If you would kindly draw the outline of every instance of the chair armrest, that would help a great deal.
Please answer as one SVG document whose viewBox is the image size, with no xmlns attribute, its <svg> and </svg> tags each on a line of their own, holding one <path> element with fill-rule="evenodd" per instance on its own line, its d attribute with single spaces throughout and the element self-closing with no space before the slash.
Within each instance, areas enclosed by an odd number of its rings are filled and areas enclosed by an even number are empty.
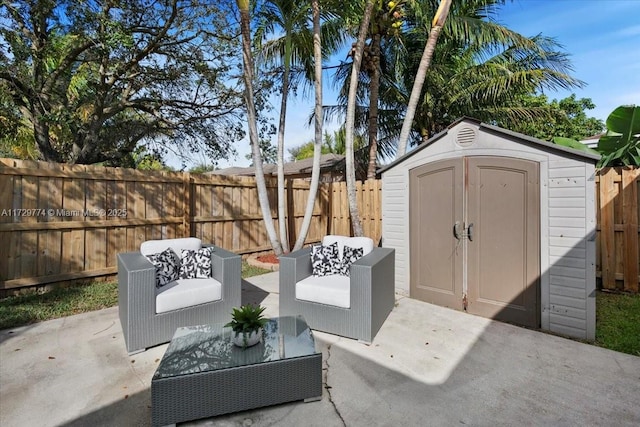
<svg viewBox="0 0 640 427">
<path fill-rule="evenodd" d="M 295 289 L 296 283 L 312 275 L 312 267 L 310 257 L 311 248 L 307 247 L 291 253 L 283 255 L 279 257 L 279 274 L 280 312 L 288 315 L 294 313 Z"/>
<path fill-rule="evenodd" d="M 139 252 L 124 252 L 118 254 L 118 271 L 125 271 L 129 273 L 140 271 L 152 270 L 155 278 L 156 270 L 154 265 L 143 255 Z"/>
<path fill-rule="evenodd" d="M 376 267 L 379 263 L 389 263 L 391 259 L 395 259 L 395 249 L 389 248 L 385 248 L 375 247 L 370 253 L 362 257 L 356 261 L 352 265 L 352 269 L 355 265 L 356 269 L 361 267 L 370 268 Z"/>
<path fill-rule="evenodd" d="M 293 282 L 294 284 L 312 275 L 312 266 L 310 256 L 311 248 L 307 247 L 291 253 L 283 255 L 279 257 L 280 271 L 280 275 L 284 274 L 295 279 Z"/>
<path fill-rule="evenodd" d="M 357 301 L 357 296 L 365 294 L 371 295 L 382 289 L 395 289 L 395 249 L 389 248 L 374 248 L 372 252 L 354 262 L 351 266 L 350 272 L 351 284 L 351 301 Z"/>
<path fill-rule="evenodd" d="M 225 300 L 240 301 L 241 295 L 241 256 L 214 245 L 207 244 L 202 247 L 210 247 L 213 249 L 212 254 L 212 277 L 217 280 L 222 284 L 222 298 Z"/>
<path fill-rule="evenodd" d="M 139 252 L 117 253 L 118 271 L 118 295 L 120 316 L 123 325 L 128 325 L 131 310 L 136 310 L 132 315 L 138 319 L 153 315 L 155 311 L 156 270 L 154 265 L 144 256 Z"/>
</svg>

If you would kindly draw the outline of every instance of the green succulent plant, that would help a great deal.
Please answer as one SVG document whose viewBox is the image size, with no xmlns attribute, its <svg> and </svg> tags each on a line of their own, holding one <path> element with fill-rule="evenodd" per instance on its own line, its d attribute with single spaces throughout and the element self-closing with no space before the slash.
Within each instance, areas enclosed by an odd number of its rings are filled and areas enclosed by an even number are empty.
<svg viewBox="0 0 640 427">
<path fill-rule="evenodd" d="M 227 327 L 231 327 L 236 336 L 242 333 L 245 337 L 253 332 L 257 331 L 265 325 L 268 319 L 262 315 L 266 308 L 259 305 L 246 304 L 238 308 L 234 308 L 232 314 L 232 320 L 224 326 Z"/>
</svg>

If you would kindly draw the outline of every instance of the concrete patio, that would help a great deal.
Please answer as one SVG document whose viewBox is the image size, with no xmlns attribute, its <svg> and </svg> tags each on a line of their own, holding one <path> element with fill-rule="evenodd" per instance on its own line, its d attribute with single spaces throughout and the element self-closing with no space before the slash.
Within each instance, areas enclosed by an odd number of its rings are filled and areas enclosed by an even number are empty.
<svg viewBox="0 0 640 427">
<path fill-rule="evenodd" d="M 323 354 L 324 389 L 322 400 L 308 403 L 297 402 L 198 421 L 184 425 L 215 426 L 442 426 L 451 425 L 498 426 L 502 425 L 609 426 L 640 425 L 640 405 L 638 401 L 640 378 L 640 358 L 470 315 L 398 296 L 397 304 L 370 347 L 350 339 L 315 332 L 316 346 Z M 150 426 L 151 417 L 150 380 L 167 346 L 161 345 L 131 357 L 126 353 L 117 307 L 50 321 L 0 332 L 0 426 Z M 269 316 L 278 316 L 278 272 L 243 280 L 243 302 L 262 302 Z"/>
</svg>

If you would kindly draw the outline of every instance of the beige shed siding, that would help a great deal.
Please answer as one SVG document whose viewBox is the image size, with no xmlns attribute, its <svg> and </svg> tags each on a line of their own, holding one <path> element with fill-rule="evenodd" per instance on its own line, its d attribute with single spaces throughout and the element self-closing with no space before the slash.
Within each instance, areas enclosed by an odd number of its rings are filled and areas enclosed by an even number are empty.
<svg viewBox="0 0 640 427">
<path fill-rule="evenodd" d="M 595 339 L 595 168 L 591 161 L 573 157 L 542 146 L 538 147 L 507 135 L 498 135 L 471 122 L 462 122 L 453 127 L 448 133 L 425 148 L 383 172 L 382 177 L 383 184 L 382 203 L 383 227 L 382 234 L 384 247 L 396 248 L 396 292 L 409 296 L 410 279 L 409 272 L 409 170 L 425 163 L 464 156 L 505 156 L 537 161 L 540 165 L 540 253 L 541 325 L 543 329 L 581 338 Z M 462 147 L 454 143 L 459 127 L 474 128 L 477 135 L 475 142 L 468 146 Z"/>
</svg>

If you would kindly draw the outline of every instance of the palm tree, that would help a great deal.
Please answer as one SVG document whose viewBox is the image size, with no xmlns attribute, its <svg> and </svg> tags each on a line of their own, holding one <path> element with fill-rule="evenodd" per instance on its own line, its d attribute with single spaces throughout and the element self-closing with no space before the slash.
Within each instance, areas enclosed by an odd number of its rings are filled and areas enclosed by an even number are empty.
<svg viewBox="0 0 640 427">
<path fill-rule="evenodd" d="M 252 148 L 253 161 L 255 169 L 255 176 L 258 195 L 260 205 L 266 230 L 274 252 L 278 256 L 283 254 L 283 249 L 277 237 L 275 228 L 273 223 L 264 174 L 257 128 L 257 120 L 253 92 L 253 66 L 251 43 L 250 16 L 249 11 L 249 0 L 236 0 L 237 5 L 240 13 L 240 17 L 243 53 L 243 76 L 245 87 L 245 100 L 247 108 L 247 115 L 249 131 L 249 137 Z"/>
<path fill-rule="evenodd" d="M 470 0 L 463 2 L 454 2 L 435 49 L 433 63 L 426 74 L 425 87 L 418 99 L 413 122 L 405 122 L 405 132 L 400 139 L 408 138 L 408 130 L 413 132 L 415 141 L 424 141 L 434 134 L 441 131 L 455 119 L 462 116 L 472 116 L 484 121 L 506 123 L 549 114 L 545 109 L 530 107 L 522 104 L 522 97 L 542 89 L 551 89 L 579 87 L 584 83 L 568 75 L 572 69 L 568 56 L 554 39 L 542 36 L 526 37 L 495 22 L 493 18 L 503 0 Z M 412 25 L 413 30 L 407 33 L 405 39 L 407 54 L 403 63 L 406 67 L 402 73 L 404 80 L 399 82 L 388 102 L 396 102 L 396 108 L 403 109 L 409 102 L 408 88 L 413 86 L 419 65 L 416 56 L 409 54 L 424 44 L 428 37 L 421 19 L 428 11 L 413 10 L 412 15 L 408 20 Z"/>
<path fill-rule="evenodd" d="M 360 71 L 360 86 L 358 90 L 357 105 L 369 104 L 367 108 L 360 108 L 356 113 L 357 128 L 368 134 L 367 179 L 375 178 L 378 156 L 380 132 L 380 119 L 379 114 L 385 114 L 379 108 L 381 81 L 389 66 L 386 62 L 387 58 L 382 55 L 382 51 L 390 45 L 398 45 L 401 25 L 404 14 L 404 0 L 385 2 L 375 2 L 369 24 Z M 352 67 L 343 66 L 338 68 L 335 79 L 344 81 L 339 97 L 339 103 L 346 105 L 350 79 L 349 74 Z M 360 23 L 361 9 L 345 9 L 344 14 L 347 27 Z M 344 109 L 334 106 L 327 109 L 330 114 L 343 113 Z M 348 56 L 353 57 L 355 50 L 355 43 Z M 383 156 L 387 154 L 389 149 L 382 147 Z M 351 25 L 347 24 L 356 21 Z"/>
<path fill-rule="evenodd" d="M 411 127 L 411 142 L 423 141 L 441 130 L 458 117 L 466 115 L 492 122 L 494 118 L 515 120 L 548 114 L 548 111 L 524 106 L 517 101 L 525 94 L 529 94 L 541 89 L 579 87 L 582 83 L 570 76 L 571 67 L 567 56 L 557 42 L 547 37 L 526 37 L 495 22 L 494 17 L 505 0 L 461 0 L 452 3 L 438 40 Z M 377 148 L 387 157 L 395 155 L 402 124 L 398 119 L 406 110 L 415 78 L 439 0 L 419 2 L 406 0 L 398 38 L 391 38 L 381 44 L 380 67 L 380 97 L 377 117 L 378 135 Z M 369 113 L 371 86 L 370 77 L 361 72 L 355 120 L 357 128 L 365 132 L 373 118 Z M 350 75 L 345 63 L 336 70 L 336 83 L 341 89 L 338 105 L 325 107 L 327 117 L 344 116 L 347 103 L 346 94 Z"/>
<path fill-rule="evenodd" d="M 369 34 L 370 41 L 365 48 L 365 60 L 363 67 L 369 81 L 369 101 L 367 125 L 369 144 L 367 179 L 375 179 L 376 174 L 379 142 L 379 108 L 381 81 L 384 64 L 382 53 L 383 45 L 399 43 L 400 30 L 405 12 L 404 7 L 405 0 L 383 2 L 376 4 L 370 25 Z"/>
<path fill-rule="evenodd" d="M 356 193 L 354 154 L 354 130 L 355 120 L 356 98 L 358 86 L 358 80 L 364 47 L 371 18 L 374 4 L 372 0 L 367 0 L 362 21 L 360 26 L 354 54 L 350 80 L 345 127 L 346 129 L 346 153 L 345 157 L 346 163 L 346 180 L 351 220 L 354 236 L 363 236 L 364 234 L 357 204 Z"/>
<path fill-rule="evenodd" d="M 257 42 L 260 49 L 260 59 L 267 65 L 278 65 L 282 67 L 282 78 L 281 103 L 277 141 L 278 213 L 281 242 L 285 251 L 289 249 L 288 235 L 286 230 L 284 176 L 284 142 L 287 107 L 292 77 L 302 83 L 314 81 L 316 86 L 321 80 L 321 67 L 319 75 L 314 75 L 314 64 L 322 65 L 322 59 L 327 57 L 340 47 L 345 36 L 340 32 L 332 19 L 333 15 L 327 12 L 323 13 L 324 26 L 318 24 L 317 35 L 315 27 L 310 29 L 308 25 L 310 5 L 313 12 L 317 12 L 319 21 L 321 12 L 318 4 L 309 1 L 279 0 L 269 0 L 258 12 L 257 19 L 259 23 L 256 33 Z M 305 213 L 298 241 L 305 238 L 311 220 L 313 204 Z M 312 186 L 309 196 L 311 204 L 314 200 L 317 192 L 312 180 Z M 326 41 L 324 51 L 319 43 L 321 38 Z M 269 36 L 282 33 L 280 37 L 266 40 Z M 322 99 L 321 91 L 316 90 L 316 99 Z M 322 133 L 321 123 L 316 131 Z"/>
<path fill-rule="evenodd" d="M 278 205 L 278 219 L 280 239 L 284 251 L 288 252 L 289 248 L 288 235 L 286 228 L 285 192 L 284 173 L 284 142 L 287 105 L 290 87 L 290 76 L 293 54 L 301 59 L 307 57 L 299 51 L 310 50 L 302 44 L 309 39 L 302 35 L 307 32 L 308 8 L 308 3 L 304 1 L 286 0 L 272 0 L 265 3 L 263 8 L 258 12 L 258 18 L 261 23 L 257 32 L 258 43 L 262 42 L 261 38 L 274 32 L 276 28 L 284 33 L 277 43 L 272 43 L 277 50 L 272 47 L 264 50 L 265 58 L 272 61 L 275 54 L 282 62 L 283 69 L 282 78 L 282 89 L 280 113 L 277 140 L 277 183 Z"/>
<path fill-rule="evenodd" d="M 436 46 L 437 40 L 442 29 L 451 5 L 451 0 L 442 0 L 435 15 L 429 35 L 415 78 L 414 83 L 409 100 L 403 125 L 400 134 L 397 155 L 398 157 L 404 155 L 406 151 L 406 145 L 413 122 L 413 120 L 426 75 L 428 69 Z"/>
<path fill-rule="evenodd" d="M 314 124 L 315 129 L 314 150 L 310 188 L 305 213 L 298 238 L 294 246 L 295 251 L 303 247 L 311 221 L 314 206 L 319 183 L 320 167 L 320 160 L 322 144 L 322 54 L 320 22 L 320 13 L 319 0 L 312 0 L 313 30 L 314 71 L 315 103 L 314 113 L 315 117 Z"/>
</svg>

